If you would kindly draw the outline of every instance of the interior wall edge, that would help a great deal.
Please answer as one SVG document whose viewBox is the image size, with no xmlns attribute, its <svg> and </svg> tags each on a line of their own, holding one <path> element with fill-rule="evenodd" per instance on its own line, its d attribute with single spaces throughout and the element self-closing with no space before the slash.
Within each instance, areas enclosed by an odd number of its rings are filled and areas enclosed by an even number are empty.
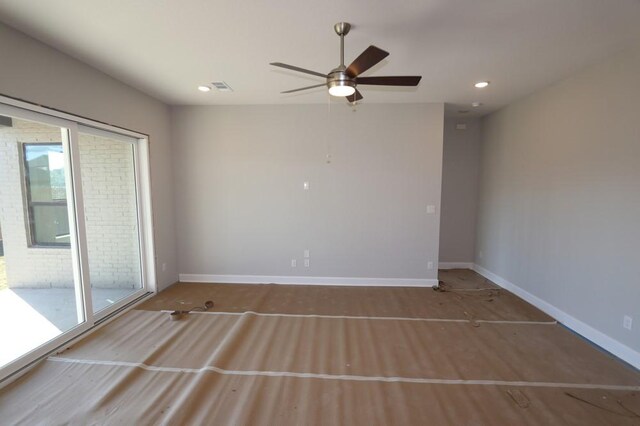
<svg viewBox="0 0 640 426">
<path fill-rule="evenodd" d="M 437 279 L 419 278 L 378 278 L 356 277 L 326 277 L 304 276 L 274 276 L 252 275 L 222 275 L 200 274 L 179 274 L 180 282 L 203 283 L 242 284 L 276 284 L 299 285 L 320 285 L 343 286 L 373 286 L 396 287 L 433 287 L 439 284 Z"/>
<path fill-rule="evenodd" d="M 509 291 L 546 313 L 573 331 L 636 368 L 640 370 L 640 353 L 576 318 L 565 312 L 548 302 L 490 271 L 478 264 L 473 264 L 473 270 L 498 285 L 504 289 Z"/>
</svg>

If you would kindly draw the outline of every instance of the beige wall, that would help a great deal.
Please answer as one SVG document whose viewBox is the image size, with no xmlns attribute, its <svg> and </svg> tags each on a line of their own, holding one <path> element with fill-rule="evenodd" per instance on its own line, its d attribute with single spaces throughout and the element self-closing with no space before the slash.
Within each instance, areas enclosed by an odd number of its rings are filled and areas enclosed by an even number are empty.
<svg viewBox="0 0 640 426">
<path fill-rule="evenodd" d="M 443 104 L 381 105 L 362 104 L 354 111 L 344 103 L 333 103 L 330 108 L 326 105 L 207 107 L 176 107 L 172 111 L 176 188 L 175 200 L 181 273 L 195 274 L 435 279 L 437 270 L 443 131 Z M 303 256 L 305 248 L 310 250 L 310 267 L 304 268 Z M 429 204 L 436 205 L 436 214 L 426 214 Z M 307 192 L 302 188 L 305 180 L 311 185 Z M 291 268 L 291 259 L 297 259 L 297 268 Z M 427 269 L 428 262 L 433 262 L 434 269 Z"/>
<path fill-rule="evenodd" d="M 442 208 L 440 238 L 440 263 L 473 263 L 475 256 L 475 243 L 480 156 L 480 119 L 459 119 L 447 118 L 444 125 L 444 142 L 442 188 Z M 455 129 L 458 123 L 466 125 L 466 129 Z"/>
<path fill-rule="evenodd" d="M 0 23 L 0 57 L 3 61 L 0 76 L 0 94 L 11 96 L 145 133 L 150 135 L 150 147 L 153 207 L 154 217 L 158 285 L 163 288 L 177 280 L 177 257 L 175 245 L 175 230 L 173 212 L 173 177 L 169 128 L 169 110 L 166 105 L 108 76 L 5 25 Z M 162 270 L 162 263 L 166 263 L 166 270 Z"/>
<path fill-rule="evenodd" d="M 481 191 L 478 228 L 477 263 L 589 326 L 635 350 L 637 361 L 640 347 L 640 200 L 640 48 L 623 53 L 516 103 L 486 118 L 483 123 L 483 141 Z M 634 323 L 632 332 L 623 328 L 623 315 L 632 316 Z"/>
</svg>

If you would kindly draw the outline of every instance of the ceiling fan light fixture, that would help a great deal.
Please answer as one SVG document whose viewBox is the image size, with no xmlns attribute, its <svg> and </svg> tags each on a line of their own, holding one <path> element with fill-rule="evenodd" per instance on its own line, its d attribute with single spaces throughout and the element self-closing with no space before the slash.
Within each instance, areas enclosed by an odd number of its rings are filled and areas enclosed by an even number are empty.
<svg viewBox="0 0 640 426">
<path fill-rule="evenodd" d="M 356 90 L 355 85 L 352 81 L 345 80 L 340 81 L 333 81 L 329 83 L 329 94 L 333 96 L 340 97 L 345 97 L 350 96 L 354 94 Z"/>
<path fill-rule="evenodd" d="M 371 45 L 367 48 L 347 67 L 344 62 L 344 37 L 350 32 L 351 24 L 344 22 L 340 22 L 333 27 L 340 40 L 340 64 L 332 70 L 326 74 L 279 62 L 271 62 L 270 65 L 327 79 L 326 84 L 330 95 L 337 97 L 345 97 L 348 103 L 352 104 L 363 99 L 362 95 L 356 87 L 360 85 L 399 86 L 416 87 L 419 83 L 422 76 L 394 76 L 360 77 L 360 75 L 373 67 L 387 57 L 389 53 L 375 46 Z M 320 87 L 325 85 L 323 83 L 281 92 L 283 94 L 287 94 Z"/>
</svg>

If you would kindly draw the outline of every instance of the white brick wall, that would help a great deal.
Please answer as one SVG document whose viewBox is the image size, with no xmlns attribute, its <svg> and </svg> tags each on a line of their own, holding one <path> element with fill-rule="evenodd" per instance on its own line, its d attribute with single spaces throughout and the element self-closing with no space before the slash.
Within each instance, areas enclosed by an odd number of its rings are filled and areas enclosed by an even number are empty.
<svg viewBox="0 0 640 426">
<path fill-rule="evenodd" d="M 135 288 L 139 286 L 140 266 L 137 242 L 137 228 L 133 158 L 131 145 L 106 139 L 82 134 L 79 141 L 84 197 L 90 272 L 92 286 L 112 288 Z M 25 201 L 20 162 L 20 142 L 61 142 L 60 130 L 55 127 L 15 119 L 12 128 L 0 128 L 0 222 L 3 232 L 7 279 L 9 287 L 71 287 L 73 283 L 71 250 L 67 248 L 37 248 L 28 246 L 28 225 L 25 209 Z"/>
</svg>

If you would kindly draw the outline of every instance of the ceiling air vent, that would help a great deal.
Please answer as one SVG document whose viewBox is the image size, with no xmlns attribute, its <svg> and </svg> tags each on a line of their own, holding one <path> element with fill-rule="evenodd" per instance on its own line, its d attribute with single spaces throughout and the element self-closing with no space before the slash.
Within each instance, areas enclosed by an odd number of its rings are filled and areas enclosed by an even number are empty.
<svg viewBox="0 0 640 426">
<path fill-rule="evenodd" d="M 229 85 L 222 81 L 218 81 L 220 82 L 212 82 L 212 84 L 218 91 L 223 92 L 230 92 L 234 91 L 232 89 Z"/>
</svg>

